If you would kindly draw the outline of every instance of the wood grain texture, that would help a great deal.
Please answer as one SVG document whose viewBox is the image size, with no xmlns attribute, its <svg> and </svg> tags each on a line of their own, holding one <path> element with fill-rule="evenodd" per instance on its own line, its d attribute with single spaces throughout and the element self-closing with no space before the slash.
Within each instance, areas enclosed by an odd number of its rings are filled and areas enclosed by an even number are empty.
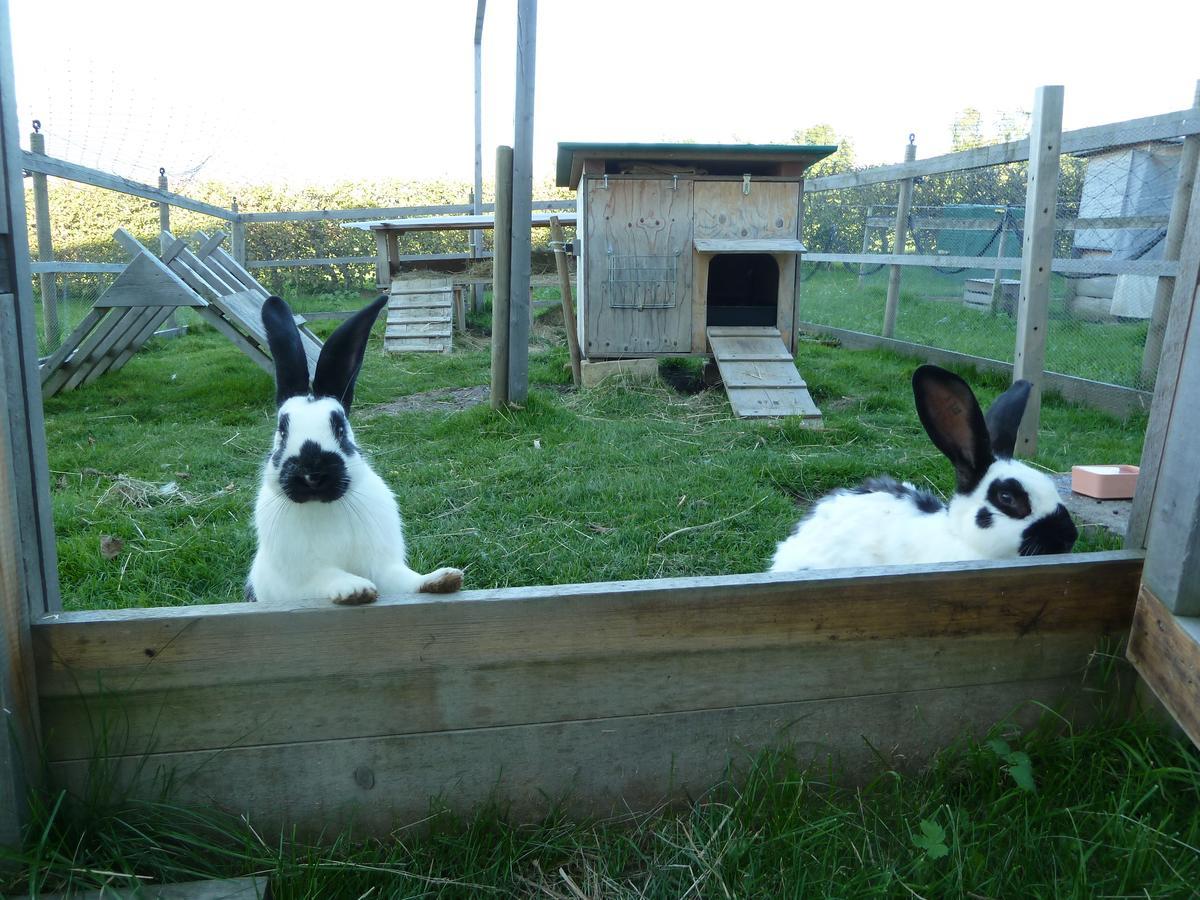
<svg viewBox="0 0 1200 900">
<path fill-rule="evenodd" d="M 770 328 L 716 326 L 707 328 L 707 338 L 733 411 L 740 418 L 775 418 L 785 416 L 801 416 L 810 427 L 820 427 L 821 415 L 783 342 L 778 330 Z M 765 358 L 755 360 L 743 359 L 748 354 Z"/>
<path fill-rule="evenodd" d="M 694 189 L 695 239 L 756 240 L 798 238 L 797 210 L 800 187 L 798 183 L 752 181 L 746 194 L 741 181 L 712 181 L 696 179 Z"/>
<path fill-rule="evenodd" d="M 1126 654 L 1141 676 L 1196 746 L 1200 749 L 1200 619 L 1177 617 L 1155 596 L 1151 589 L 1143 585 L 1139 594 Z"/>
<path fill-rule="evenodd" d="M 267 832 L 295 828 L 303 835 L 351 826 L 381 836 L 428 816 L 431 802 L 465 814 L 488 799 L 502 802 L 517 821 L 535 821 L 555 808 L 578 818 L 649 811 L 665 801 L 695 797 L 730 777 L 729 764 L 744 769 L 765 746 L 791 749 L 803 760 L 838 765 L 851 777 L 876 771 L 881 763 L 902 769 L 912 768 L 968 730 L 979 733 L 998 721 L 1034 722 L 1046 706 L 1059 708 L 1081 725 L 1087 722 L 1090 699 L 1079 674 L 1063 678 L 978 685 L 969 687 L 634 716 L 275 745 L 116 759 L 99 769 L 119 788 L 135 795 L 152 795 L 164 778 L 173 778 L 176 801 L 216 806 L 247 815 Z M 90 767 L 86 760 L 49 763 L 53 783 L 78 791 L 84 788 Z"/>
<path fill-rule="evenodd" d="M 610 179 L 608 188 L 590 186 L 584 242 L 590 245 L 585 262 L 585 350 L 588 356 L 600 358 L 651 353 L 692 353 L 692 181 L 681 179 L 676 186 L 670 179 Z"/>
</svg>

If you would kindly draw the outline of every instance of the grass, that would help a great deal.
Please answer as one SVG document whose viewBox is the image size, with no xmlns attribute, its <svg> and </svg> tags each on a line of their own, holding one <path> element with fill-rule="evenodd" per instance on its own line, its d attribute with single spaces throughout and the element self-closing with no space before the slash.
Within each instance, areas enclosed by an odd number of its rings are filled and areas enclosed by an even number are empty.
<svg viewBox="0 0 1200 900">
<path fill-rule="evenodd" d="M 484 405 L 458 412 L 387 412 L 387 402 L 419 392 L 487 384 L 491 356 L 485 338 L 461 336 L 452 355 L 386 356 L 373 344 L 360 379 L 353 420 L 358 439 L 398 496 L 415 565 L 425 571 L 447 563 L 466 567 L 469 588 L 761 571 L 805 503 L 834 488 L 884 471 L 950 494 L 952 471 L 918 426 L 907 382 L 913 363 L 883 353 L 846 351 L 813 340 L 802 344 L 799 365 L 825 415 L 825 430 L 804 430 L 794 420 L 771 423 L 734 419 L 722 391 L 682 394 L 664 385 L 613 385 L 583 393 L 570 392 L 561 328 L 538 324 L 531 359 L 531 394 L 525 408 L 497 414 Z M 45 404 L 63 599 L 69 609 L 238 601 L 253 549 L 251 514 L 259 470 L 275 420 L 270 379 L 215 332 L 201 326 L 182 339 L 152 343 L 120 371 Z M 1062 472 L 1074 462 L 1137 461 L 1146 420 L 1138 415 L 1124 422 L 1049 398 L 1045 404 L 1039 463 Z M 1112 536 L 1086 528 L 1080 549 L 1106 549 L 1118 545 Z M 970 376 L 985 403 L 1004 387 L 997 377 Z M 119 490 L 120 475 L 151 486 L 134 496 Z M 314 327 L 326 334 L 336 323 L 322 319 Z"/>
<path fill-rule="evenodd" d="M 1016 317 L 1000 312 L 988 314 L 965 308 L 961 302 L 963 280 L 980 272 L 948 277 L 923 268 L 907 267 L 902 274 L 901 297 L 895 335 L 897 339 L 1012 362 L 1016 334 Z M 1052 290 L 1047 341 L 1047 369 L 1064 374 L 1132 387 L 1145 387 L 1139 382 L 1142 354 L 1148 326 L 1146 321 L 1088 322 L 1069 316 L 1064 298 L 1066 281 L 1056 276 Z M 859 286 L 857 273 L 837 266 L 821 270 L 812 265 L 805 267 L 810 274 L 802 285 L 801 318 L 807 321 L 874 334 L 880 332 L 886 295 L 887 269 L 872 274 Z"/>
<path fill-rule="evenodd" d="M 528 826 L 511 823 L 495 806 L 461 819 L 435 807 L 419 829 L 399 829 L 385 840 L 362 840 L 349 832 L 310 842 L 254 830 L 253 823 L 209 809 L 183 809 L 165 802 L 73 806 L 54 799 L 39 808 L 23 852 L 13 852 L 0 872 L 3 891 L 74 890 L 252 874 L 269 876 L 275 898 L 437 897 L 653 898 L 948 897 L 1193 897 L 1200 873 L 1200 755 L 1147 720 L 1110 721 L 1076 732 L 1049 718 L 1025 735 L 1003 726 L 983 740 L 965 740 L 941 753 L 919 774 L 881 771 L 864 787 L 849 786 L 828 769 L 801 766 L 785 752 L 765 753 L 730 771 L 730 779 L 686 806 L 617 820 L 573 822 L 558 814 Z"/>
</svg>

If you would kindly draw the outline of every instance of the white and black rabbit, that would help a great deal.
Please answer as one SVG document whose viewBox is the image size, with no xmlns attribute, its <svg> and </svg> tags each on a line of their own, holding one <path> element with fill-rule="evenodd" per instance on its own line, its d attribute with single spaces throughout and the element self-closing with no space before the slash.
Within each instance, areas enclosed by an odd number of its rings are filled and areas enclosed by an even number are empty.
<svg viewBox="0 0 1200 900">
<path fill-rule="evenodd" d="M 340 324 L 322 347 L 310 386 L 307 360 L 292 311 L 284 300 L 272 296 L 263 304 L 262 317 L 275 365 L 277 425 L 273 448 L 265 464 L 255 510 L 258 547 L 246 585 L 247 599 L 272 602 L 300 599 L 324 599 L 339 604 L 369 604 L 379 596 L 414 592 L 447 593 L 460 589 L 463 575 L 460 569 L 443 568 L 424 576 L 408 568 L 400 514 L 393 493 L 361 454 L 347 418 L 371 329 L 388 298 L 384 295 Z"/>
<path fill-rule="evenodd" d="M 777 545 L 770 572 L 812 569 L 1001 558 L 1070 552 L 1078 532 L 1050 477 L 1012 458 L 1017 431 L 1029 397 L 1030 382 L 1017 381 L 995 401 L 985 416 L 969 386 L 957 374 L 926 364 L 915 371 L 912 381 L 918 416 L 935 446 L 950 459 L 956 473 L 956 493 L 947 505 L 930 493 L 888 477 L 872 478 L 855 488 L 835 490 L 819 500 L 786 540 Z"/>
</svg>

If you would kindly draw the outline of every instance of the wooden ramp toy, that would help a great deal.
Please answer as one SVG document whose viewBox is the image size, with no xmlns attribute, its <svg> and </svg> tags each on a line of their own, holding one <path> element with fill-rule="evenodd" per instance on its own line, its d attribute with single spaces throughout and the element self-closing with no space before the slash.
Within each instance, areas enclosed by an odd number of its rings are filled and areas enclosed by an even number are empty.
<svg viewBox="0 0 1200 900">
<path fill-rule="evenodd" d="M 415 352 L 449 352 L 452 348 L 452 316 L 454 301 L 453 280 L 446 278 L 393 280 L 390 292 L 384 346 L 386 352 L 394 353 Z"/>
</svg>

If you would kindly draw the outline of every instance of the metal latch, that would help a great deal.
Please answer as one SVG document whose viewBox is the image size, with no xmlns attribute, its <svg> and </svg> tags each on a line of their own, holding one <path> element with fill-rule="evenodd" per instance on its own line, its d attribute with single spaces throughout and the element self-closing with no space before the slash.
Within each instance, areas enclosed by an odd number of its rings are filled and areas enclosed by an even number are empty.
<svg viewBox="0 0 1200 900">
<path fill-rule="evenodd" d="M 742 191 L 744 195 L 750 195 L 750 188 L 751 174 L 744 174 L 743 177 L 742 187 Z"/>
</svg>

